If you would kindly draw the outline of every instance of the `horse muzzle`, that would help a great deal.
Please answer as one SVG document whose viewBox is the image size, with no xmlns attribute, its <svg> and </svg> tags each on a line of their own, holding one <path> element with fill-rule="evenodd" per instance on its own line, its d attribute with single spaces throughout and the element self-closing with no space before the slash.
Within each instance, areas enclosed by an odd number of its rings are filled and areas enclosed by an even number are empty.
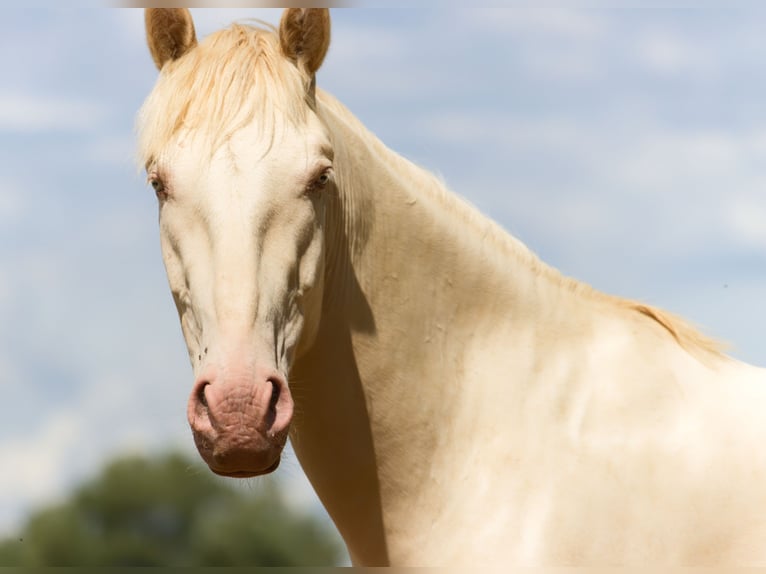
<svg viewBox="0 0 766 574">
<path fill-rule="evenodd" d="M 286 442 L 294 406 L 287 383 L 282 376 L 275 372 L 261 372 L 257 371 L 224 377 L 208 376 L 199 378 L 195 383 L 188 405 L 188 418 L 199 454 L 215 474 L 231 477 L 244 478 L 270 473 L 278 467 L 282 450 Z"/>
</svg>

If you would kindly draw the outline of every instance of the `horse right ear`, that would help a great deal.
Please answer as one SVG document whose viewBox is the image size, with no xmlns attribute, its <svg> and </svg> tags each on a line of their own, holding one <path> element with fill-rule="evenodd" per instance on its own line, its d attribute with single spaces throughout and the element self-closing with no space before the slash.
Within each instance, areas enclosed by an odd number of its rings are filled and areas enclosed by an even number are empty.
<svg viewBox="0 0 766 574">
<path fill-rule="evenodd" d="M 283 54 L 288 58 L 302 65 L 311 75 L 315 74 L 321 65 L 328 50 L 330 41 L 330 17 L 328 9 L 289 8 L 284 12 L 280 22 L 279 33 L 280 44 Z"/>
<path fill-rule="evenodd" d="M 184 8 L 178 9 L 145 9 L 145 23 L 148 46 L 156 66 L 160 70 L 170 61 L 176 60 L 197 45 L 195 29 L 190 11 Z"/>
</svg>

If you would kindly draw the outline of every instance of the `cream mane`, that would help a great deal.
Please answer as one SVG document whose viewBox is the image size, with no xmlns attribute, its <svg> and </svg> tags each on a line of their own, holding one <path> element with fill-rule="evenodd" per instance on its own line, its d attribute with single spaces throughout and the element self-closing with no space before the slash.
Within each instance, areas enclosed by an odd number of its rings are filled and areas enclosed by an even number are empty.
<svg viewBox="0 0 766 574">
<path fill-rule="evenodd" d="M 209 36 L 198 46 L 179 59 L 165 66 L 154 89 L 140 111 L 137 128 L 139 133 L 138 160 L 143 167 L 157 157 L 182 128 L 204 131 L 211 144 L 211 154 L 233 132 L 257 118 L 272 138 L 276 110 L 289 121 L 300 124 L 306 116 L 306 88 L 310 80 L 309 76 L 286 60 L 280 51 L 279 40 L 275 30 L 248 25 L 234 24 Z M 439 179 L 429 173 L 430 183 L 425 189 L 500 253 L 509 255 L 576 295 L 602 301 L 624 310 L 641 314 L 663 326 L 682 347 L 691 352 L 716 355 L 722 354 L 723 345 L 705 336 L 680 318 L 645 304 L 600 293 L 586 284 L 567 277 L 544 263 L 523 244 L 462 199 L 449 192 Z M 327 102 L 350 123 L 369 133 L 357 119 L 332 97 Z"/>
</svg>

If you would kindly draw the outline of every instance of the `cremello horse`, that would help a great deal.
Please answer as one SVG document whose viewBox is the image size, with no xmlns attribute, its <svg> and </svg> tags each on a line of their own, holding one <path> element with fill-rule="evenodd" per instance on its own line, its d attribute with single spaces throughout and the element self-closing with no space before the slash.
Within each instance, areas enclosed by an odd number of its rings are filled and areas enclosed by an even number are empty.
<svg viewBox="0 0 766 574">
<path fill-rule="evenodd" d="M 545 266 L 521 244 L 447 191 L 438 179 L 387 149 L 334 98 L 315 88 L 315 76 L 329 45 L 329 16 L 326 10 L 287 9 L 277 31 L 235 25 L 198 43 L 189 11 L 154 9 L 145 13 L 149 48 L 161 74 L 139 117 L 139 152 L 159 201 L 162 254 L 196 378 L 188 405 L 188 417 L 199 453 L 216 474 L 244 478 L 275 470 L 289 433 L 300 463 L 342 535 L 356 564 L 458 564 L 581 565 L 628 564 L 766 564 L 766 372 L 721 355 L 716 345 L 679 320 L 657 309 L 602 294 Z"/>
</svg>

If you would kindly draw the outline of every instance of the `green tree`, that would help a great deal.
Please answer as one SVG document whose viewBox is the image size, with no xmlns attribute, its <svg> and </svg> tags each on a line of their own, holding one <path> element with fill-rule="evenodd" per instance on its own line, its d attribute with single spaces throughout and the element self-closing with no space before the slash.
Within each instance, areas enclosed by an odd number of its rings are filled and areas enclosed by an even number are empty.
<svg viewBox="0 0 766 574">
<path fill-rule="evenodd" d="M 287 506 L 276 483 L 265 479 L 249 492 L 233 488 L 229 483 L 214 478 L 208 470 L 177 453 L 154 458 L 134 457 L 118 459 L 109 464 L 99 476 L 79 487 L 67 501 L 33 513 L 18 535 L 0 542 L 0 566 L 163 566 L 182 565 L 205 566 L 305 566 L 336 565 L 344 557 L 338 535 L 313 516 L 296 513 Z"/>
</svg>

